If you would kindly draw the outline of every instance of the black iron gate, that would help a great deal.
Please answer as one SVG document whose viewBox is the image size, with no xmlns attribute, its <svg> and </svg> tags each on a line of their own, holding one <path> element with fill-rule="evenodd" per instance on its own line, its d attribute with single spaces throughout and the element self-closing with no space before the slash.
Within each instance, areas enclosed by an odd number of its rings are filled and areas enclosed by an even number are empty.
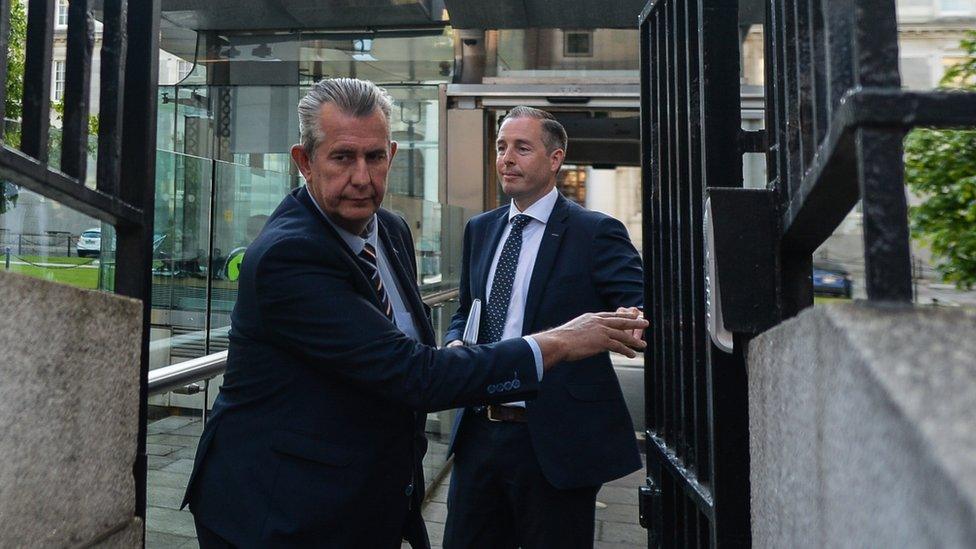
<svg viewBox="0 0 976 549">
<path fill-rule="evenodd" d="M 95 27 L 94 0 L 71 0 L 68 6 L 67 51 L 65 70 L 63 131 L 60 170 L 49 168 L 48 159 L 51 103 L 52 49 L 57 0 L 29 0 L 28 11 L 20 150 L 5 142 L 0 150 L 0 179 L 21 186 L 115 227 L 117 235 L 115 286 L 116 293 L 143 300 L 143 332 L 141 360 L 140 429 L 136 462 L 133 466 L 136 488 L 136 516 L 145 517 L 146 457 L 145 449 L 153 207 L 155 181 L 156 93 L 158 58 L 159 0 L 141 0 L 130 5 L 126 0 L 105 0 L 98 3 L 102 10 L 102 36 L 96 189 L 86 187 L 91 70 Z M 0 50 L 6 54 L 9 39 L 11 3 L 21 0 L 0 0 Z M 0 83 L 6 82 L 8 55 L 0 56 Z M 0 85 L 0 114 L 3 110 L 6 88 Z"/>
<path fill-rule="evenodd" d="M 640 15 L 642 157 L 646 312 L 651 324 L 645 370 L 647 430 L 647 485 L 641 489 L 641 518 L 651 547 L 741 546 L 750 544 L 750 506 L 746 353 L 750 338 L 812 305 L 812 252 L 825 241 L 858 201 L 862 201 L 867 295 L 870 300 L 908 302 L 912 299 L 909 239 L 902 159 L 902 139 L 913 126 L 976 126 L 976 94 L 939 92 L 913 93 L 900 90 L 895 0 L 753 0 L 765 13 L 765 131 L 743 131 L 740 118 L 740 8 L 738 0 L 655 0 Z M 742 154 L 750 152 L 766 153 L 767 185 L 762 189 L 742 189 Z"/>
</svg>

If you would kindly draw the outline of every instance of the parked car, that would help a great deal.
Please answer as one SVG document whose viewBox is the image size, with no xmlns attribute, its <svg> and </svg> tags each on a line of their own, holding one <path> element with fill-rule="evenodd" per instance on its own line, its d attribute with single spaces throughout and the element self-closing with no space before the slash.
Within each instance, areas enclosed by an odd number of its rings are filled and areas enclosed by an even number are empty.
<svg viewBox="0 0 976 549">
<path fill-rule="evenodd" d="M 99 257 L 101 250 L 101 227 L 95 227 L 86 230 L 81 233 L 78 240 L 76 248 L 78 257 Z"/>
<path fill-rule="evenodd" d="M 95 227 L 85 230 L 80 235 L 76 247 L 78 257 L 99 257 L 101 253 L 101 227 Z M 166 234 L 154 234 L 153 245 L 153 257 L 155 258 L 159 256 L 161 252 L 161 247 L 166 238 Z M 115 251 L 116 243 L 114 233 L 110 247 L 110 251 Z"/>
<path fill-rule="evenodd" d="M 823 295 L 843 297 L 850 299 L 852 296 L 852 283 L 850 275 L 846 270 L 835 266 L 822 264 L 815 264 L 813 268 L 813 290 L 815 295 Z"/>
</svg>

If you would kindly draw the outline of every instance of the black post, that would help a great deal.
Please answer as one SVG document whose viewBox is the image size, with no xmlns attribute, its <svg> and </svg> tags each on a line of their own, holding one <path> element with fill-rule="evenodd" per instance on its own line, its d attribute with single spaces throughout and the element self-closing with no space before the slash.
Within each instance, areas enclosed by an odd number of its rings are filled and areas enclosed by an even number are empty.
<svg viewBox="0 0 976 549">
<path fill-rule="evenodd" d="M 5 270 L 9 270 L 10 268 L 10 248 L 8 245 L 5 249 Z"/>
</svg>

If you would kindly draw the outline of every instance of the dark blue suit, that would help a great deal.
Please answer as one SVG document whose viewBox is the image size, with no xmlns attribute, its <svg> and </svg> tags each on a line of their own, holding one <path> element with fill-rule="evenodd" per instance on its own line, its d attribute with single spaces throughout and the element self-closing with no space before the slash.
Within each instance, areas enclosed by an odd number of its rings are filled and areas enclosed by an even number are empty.
<svg viewBox="0 0 976 549">
<path fill-rule="evenodd" d="M 526 403 L 528 439 L 538 466 L 548 483 L 559 490 L 592 489 L 607 481 L 627 475 L 641 467 L 634 429 L 607 352 L 576 362 L 563 364 L 545 374 L 536 399 Z M 584 209 L 559 195 L 544 231 L 528 287 L 524 312 L 509 310 L 508 315 L 523 314 L 523 335 L 553 328 L 587 312 L 612 311 L 619 307 L 643 306 L 642 263 L 622 223 L 608 216 Z M 460 339 L 473 298 L 487 303 L 485 290 L 491 263 L 508 220 L 509 205 L 472 218 L 465 229 L 459 307 L 444 341 Z M 470 409 L 465 409 L 456 422 L 451 451 L 458 444 L 458 459 L 463 458 L 462 451 L 483 455 L 491 448 L 460 447 L 467 429 L 476 429 L 480 418 Z M 467 480 L 458 477 L 458 499 L 484 496 L 463 490 Z M 477 479 L 471 478 L 470 485 L 477 485 Z M 485 500 L 483 507 L 490 507 L 491 502 Z"/>
<path fill-rule="evenodd" d="M 533 394 L 539 386 L 531 347 L 520 339 L 472 348 L 435 350 L 433 331 L 415 282 L 416 267 L 409 228 L 400 217 L 380 209 L 378 229 L 404 297 L 422 337 L 420 343 L 406 336 L 379 310 L 379 300 L 349 248 L 317 210 L 304 186 L 285 198 L 248 249 L 241 268 L 238 300 L 232 315 L 227 369 L 221 390 L 200 442 L 186 497 L 198 523 L 233 544 L 244 547 L 398 547 L 405 536 L 417 547 L 428 543 L 419 509 L 423 494 L 421 459 L 426 449 L 423 428 L 424 412 Z M 504 383 L 518 378 L 517 389 L 503 391 Z"/>
</svg>

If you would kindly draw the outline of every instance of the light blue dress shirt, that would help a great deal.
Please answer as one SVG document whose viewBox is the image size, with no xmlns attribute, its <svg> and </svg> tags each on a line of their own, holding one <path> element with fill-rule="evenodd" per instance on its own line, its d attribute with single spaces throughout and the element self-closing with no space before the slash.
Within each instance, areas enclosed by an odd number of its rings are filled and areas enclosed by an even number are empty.
<svg viewBox="0 0 976 549">
<path fill-rule="evenodd" d="M 402 332 L 415 340 L 420 341 L 419 333 L 409 307 L 402 297 L 402 291 L 393 272 L 386 249 L 379 238 L 377 227 L 378 223 L 375 213 L 366 229 L 366 237 L 354 234 L 335 224 L 322 210 L 310 193 L 316 206 L 321 214 L 336 230 L 343 240 L 357 256 L 363 249 L 366 242 L 370 243 L 377 252 L 377 265 L 381 280 L 386 289 L 393 310 L 395 323 Z"/>
</svg>

